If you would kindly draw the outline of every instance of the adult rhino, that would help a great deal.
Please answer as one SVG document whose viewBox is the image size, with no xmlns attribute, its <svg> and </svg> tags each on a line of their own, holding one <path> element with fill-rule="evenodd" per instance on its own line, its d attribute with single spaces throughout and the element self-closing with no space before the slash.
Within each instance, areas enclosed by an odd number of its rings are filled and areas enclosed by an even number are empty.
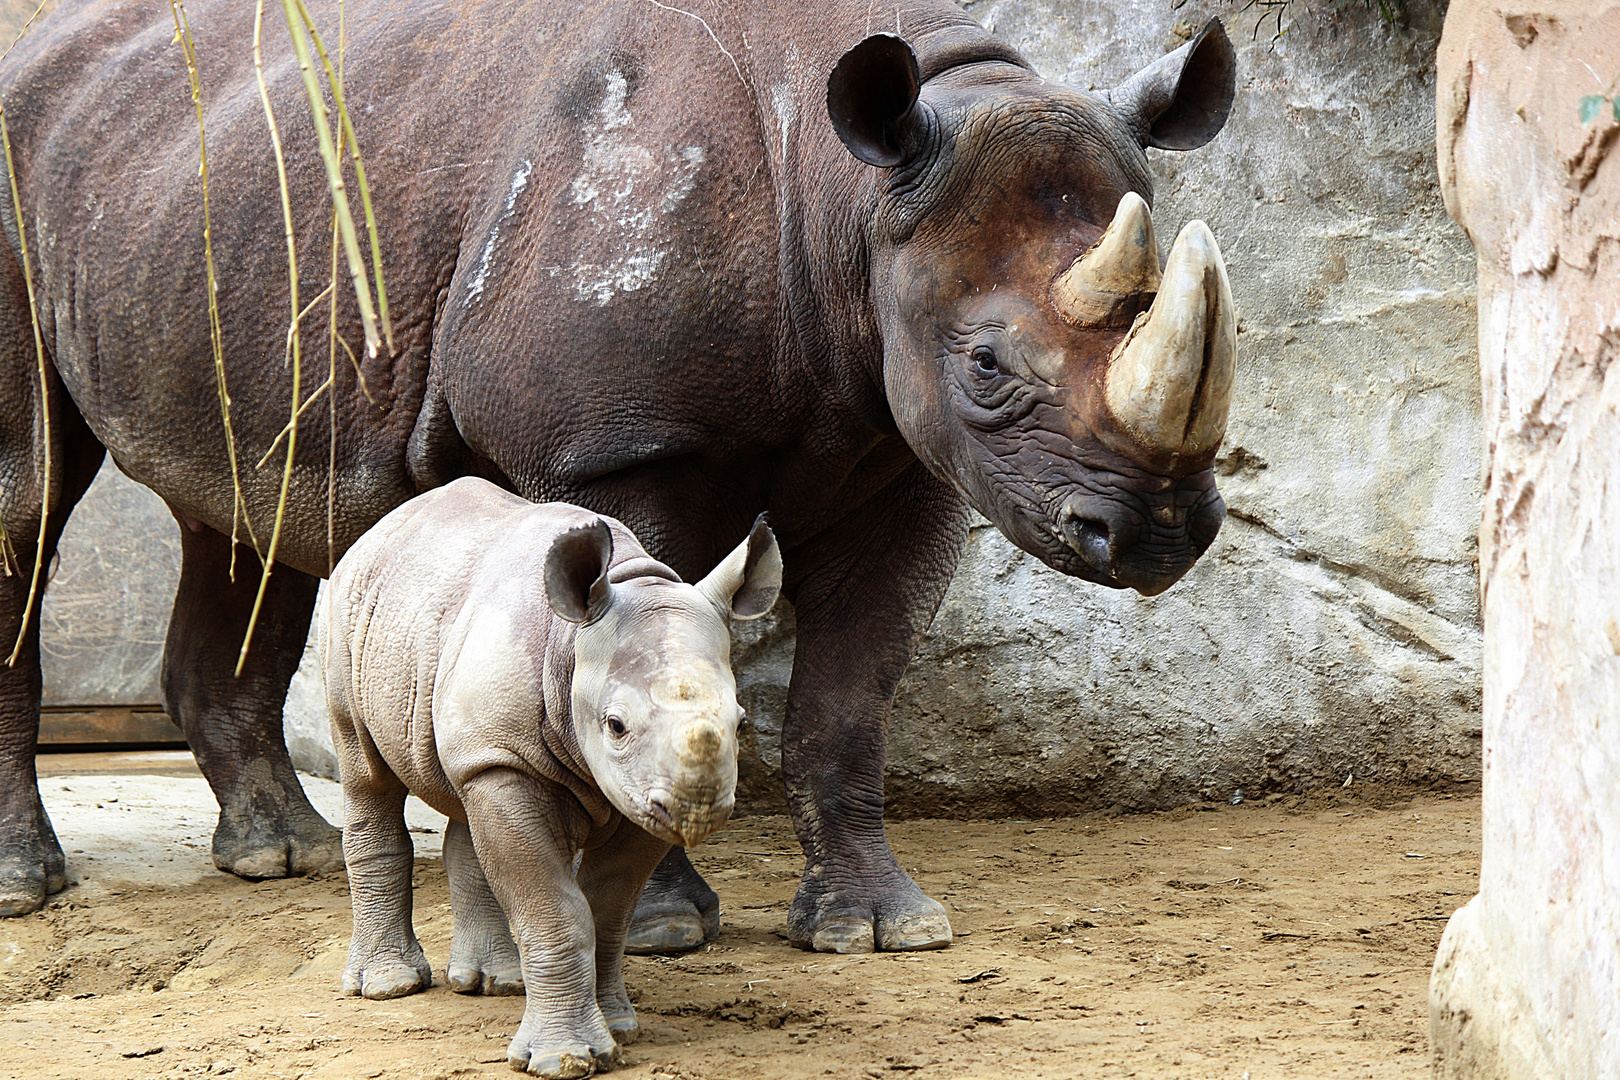
<svg viewBox="0 0 1620 1080">
<path fill-rule="evenodd" d="M 918 949 L 948 944 L 948 918 L 897 865 L 883 834 L 884 735 L 893 689 L 952 576 L 973 507 L 1057 571 L 1153 595 L 1171 586 L 1213 540 L 1224 512 L 1210 469 L 1227 417 L 1236 328 L 1224 267 L 1207 228 L 1189 224 L 1160 268 L 1145 147 L 1196 148 L 1219 130 L 1233 99 L 1233 52 L 1218 23 L 1115 89 L 1094 95 L 1050 82 L 945 0 L 747 3 L 348 0 L 347 90 L 379 212 L 397 350 L 361 358 L 365 390 L 338 353 L 335 447 L 325 401 L 304 412 L 280 556 L 243 676 L 232 677 L 258 574 L 245 547 L 231 580 L 234 493 L 208 335 L 195 119 L 168 7 L 147 0 L 71 1 L 25 38 L 0 69 L 49 368 L 42 401 L 9 201 L 0 334 L 0 513 L 23 572 L 0 580 L 0 641 L 18 631 L 39 522 L 43 410 L 52 420 L 47 549 L 106 453 L 169 504 L 181 525 L 183 567 L 164 660 L 163 690 L 222 806 L 212 852 L 220 868 L 255 878 L 315 871 L 339 859 L 339 835 L 309 807 L 285 754 L 279 714 L 321 577 L 359 534 L 406 498 L 462 475 L 481 475 L 534 500 L 568 500 L 620 519 L 685 580 L 701 579 L 766 510 L 779 537 L 799 634 L 782 739 L 787 795 L 807 863 L 788 921 L 791 941 L 817 950 Z M 287 281 L 277 183 L 251 61 L 254 4 L 215 2 L 190 11 L 201 67 L 224 349 L 246 507 L 262 544 L 274 511 L 280 470 L 251 467 L 287 423 Z M 32 910 L 64 882 L 62 855 L 38 796 L 32 764 L 39 688 L 35 618 L 20 663 L 0 675 L 0 899 L 10 914 Z M 266 70 L 285 139 L 307 299 L 325 282 L 332 221 L 295 62 L 276 24 L 266 30 Z M 717 931 L 717 901 L 678 849 L 647 886 L 633 938 L 643 949 L 688 946 Z M 304 320 L 307 364 L 325 365 L 325 301 Z M 345 300 L 339 330 L 359 348 L 358 318 Z M 315 17 L 335 27 L 336 6 L 320 2 Z M 328 535 L 328 451 L 335 463 Z"/>
</svg>

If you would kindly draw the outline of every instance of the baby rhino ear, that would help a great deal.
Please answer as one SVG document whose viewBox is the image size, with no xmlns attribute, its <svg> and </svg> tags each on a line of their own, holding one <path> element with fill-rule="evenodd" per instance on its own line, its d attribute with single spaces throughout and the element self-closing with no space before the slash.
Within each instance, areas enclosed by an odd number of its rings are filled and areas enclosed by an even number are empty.
<svg viewBox="0 0 1620 1080">
<path fill-rule="evenodd" d="M 599 518 L 591 524 L 570 529 L 555 540 L 546 556 L 544 574 L 548 603 L 558 616 L 572 623 L 583 623 L 600 614 L 610 601 L 610 586 L 606 577 L 613 553 L 611 532 L 606 522 Z"/>
<path fill-rule="evenodd" d="M 747 620 L 759 618 L 771 609 L 780 591 L 782 580 L 782 558 L 774 535 L 762 513 L 757 519 L 748 537 L 696 586 L 713 603 L 722 611 L 728 611 L 733 619 Z"/>
</svg>

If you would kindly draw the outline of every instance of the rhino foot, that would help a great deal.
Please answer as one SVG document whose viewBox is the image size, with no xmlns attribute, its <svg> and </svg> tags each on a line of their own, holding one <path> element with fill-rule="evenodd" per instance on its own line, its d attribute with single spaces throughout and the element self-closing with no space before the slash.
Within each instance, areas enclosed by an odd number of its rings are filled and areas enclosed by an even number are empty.
<svg viewBox="0 0 1620 1080">
<path fill-rule="evenodd" d="M 900 881 L 888 889 L 872 886 L 849 889 L 829 888 L 806 876 L 789 910 L 788 937 L 793 946 L 813 951 L 840 953 L 867 953 L 875 951 L 915 951 L 943 948 L 952 944 L 952 931 L 944 908 L 922 892 L 903 872 Z"/>
<path fill-rule="evenodd" d="M 213 860 L 217 868 L 244 878 L 257 879 L 312 875 L 343 868 L 342 834 L 311 807 L 301 788 L 293 792 L 278 788 L 258 788 L 242 807 L 230 799 L 230 808 L 222 808 L 212 843 Z"/>
<path fill-rule="evenodd" d="M 0 821 L 21 825 L 17 833 L 0 842 L 0 917 L 23 915 L 39 909 L 47 896 L 62 890 L 66 884 L 64 855 L 36 790 L 32 795 L 32 805 L 19 814 L 0 816 Z"/>
<path fill-rule="evenodd" d="M 492 996 L 516 996 L 525 992 L 520 956 L 504 917 L 493 897 L 489 896 L 487 905 L 463 904 L 457 909 L 458 891 L 452 886 L 452 898 L 455 920 L 446 975 L 448 984 L 456 993 Z M 481 872 L 477 880 L 487 890 Z M 449 850 L 450 839 L 447 835 L 446 846 Z M 453 865 L 457 862 L 451 857 L 448 862 Z"/>
<path fill-rule="evenodd" d="M 572 1080 L 610 1069 L 621 1062 L 621 1053 L 617 1042 L 605 1031 L 588 1041 L 575 1038 L 558 1039 L 526 1034 L 529 1026 L 525 1021 L 508 1047 L 508 1064 L 514 1069 L 551 1080 Z"/>
<path fill-rule="evenodd" d="M 626 939 L 625 953 L 637 955 L 671 955 L 691 951 L 718 937 L 720 929 L 720 899 L 685 858 L 684 849 L 675 848 L 657 869 L 644 888 Z"/>
<path fill-rule="evenodd" d="M 431 968 L 418 945 L 403 955 L 376 955 L 360 963 L 352 957 L 343 977 L 343 992 L 349 996 L 362 996 L 371 1000 L 386 1000 L 409 995 L 426 989 L 432 985 Z"/>
<path fill-rule="evenodd" d="M 641 1033 L 635 1010 L 623 989 L 622 980 L 616 989 L 605 992 L 599 987 L 597 1002 L 608 1030 L 618 1045 L 626 1046 L 635 1042 Z"/>
<path fill-rule="evenodd" d="M 624 952 L 635 955 L 671 955 L 689 952 L 718 937 L 719 931 L 719 917 L 718 908 L 709 914 L 699 913 L 694 907 L 687 910 L 656 914 L 644 919 L 639 912 L 627 935 Z"/>
</svg>

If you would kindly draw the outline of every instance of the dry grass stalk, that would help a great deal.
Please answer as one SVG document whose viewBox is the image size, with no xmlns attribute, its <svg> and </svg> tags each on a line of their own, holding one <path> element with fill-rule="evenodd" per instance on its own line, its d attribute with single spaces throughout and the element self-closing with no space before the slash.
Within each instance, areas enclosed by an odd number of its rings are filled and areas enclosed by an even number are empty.
<svg viewBox="0 0 1620 1080">
<path fill-rule="evenodd" d="M 7 171 L 35 348 L 40 394 L 40 418 L 43 449 L 39 530 L 28 595 L 16 641 L 7 662 L 7 666 L 14 666 L 23 648 L 38 595 L 48 528 L 53 465 L 53 437 L 51 425 L 48 375 L 23 220 L 23 213 L 5 111 L 0 101 L 0 141 L 4 146 Z M 49 0 L 43 0 L 0 59 L 4 59 L 43 10 Z M 5 541 L 7 571 L 16 558 L 11 540 L 0 528 L 0 538 Z"/>
<path fill-rule="evenodd" d="M 272 572 L 281 534 L 296 450 L 297 421 L 300 414 L 301 352 L 300 320 L 304 313 L 299 304 L 296 240 L 283 149 L 263 70 L 262 49 L 262 28 L 264 0 L 258 0 L 255 15 L 253 50 L 256 75 L 276 162 L 288 263 L 290 323 L 287 335 L 286 355 L 292 371 L 292 410 L 288 425 L 283 430 L 287 439 L 287 450 L 268 550 L 264 554 L 259 586 L 239 654 L 235 674 L 240 675 L 247 657 Z M 261 468 L 280 439 L 279 435 L 259 463 Z M 301 57 L 301 67 L 308 74 L 307 57 Z"/>
<path fill-rule="evenodd" d="M 264 0 L 258 0 L 255 19 L 254 58 L 259 87 L 276 157 L 288 256 L 291 317 L 288 333 L 287 360 L 292 372 L 292 408 L 289 420 L 259 463 L 261 468 L 284 437 L 288 446 L 269 545 L 263 556 L 261 579 L 236 668 L 239 675 L 247 656 L 279 546 L 296 453 L 298 421 L 305 409 L 323 392 L 331 391 L 331 439 L 329 450 L 327 533 L 329 564 L 334 554 L 336 429 L 335 376 L 337 343 L 342 343 L 353 364 L 362 390 L 366 388 L 357 357 L 337 333 L 337 245 L 340 237 L 347 257 L 369 350 L 374 356 L 379 345 L 377 313 L 390 351 L 393 346 L 380 261 L 380 245 L 357 138 L 343 98 L 341 69 L 334 68 L 311 16 L 301 0 L 283 0 L 284 13 L 311 108 L 317 138 L 327 170 L 333 210 L 333 259 L 330 285 L 306 308 L 300 310 L 295 237 L 282 147 L 263 72 L 262 51 L 262 23 Z M 302 399 L 301 321 L 323 296 L 329 296 L 329 371 L 327 380 L 306 399 Z M 345 144 L 353 160 L 371 242 L 377 302 L 374 310 L 346 192 L 343 164 Z M 339 136 L 334 144 L 327 106 L 311 61 L 306 31 L 321 59 L 340 121 Z M 343 6 L 339 2 L 340 66 L 344 42 Z"/>
<path fill-rule="evenodd" d="M 369 353 L 375 356 L 381 345 L 376 311 L 348 200 L 340 150 L 334 142 L 326 103 L 311 60 L 306 32 L 315 40 L 324 60 L 324 48 L 319 46 L 319 36 L 299 0 L 283 0 L 284 13 L 310 105 L 320 151 L 326 168 L 333 207 L 337 215 Z M 335 82 L 330 86 L 346 136 L 353 132 L 342 98 L 341 85 Z M 357 168 L 357 182 L 361 182 L 361 173 Z M 335 78 L 328 65 L 329 79 Z M 358 162 L 358 148 L 353 151 Z"/>
<path fill-rule="evenodd" d="M 204 224 L 204 248 L 211 348 L 233 486 L 233 509 L 229 574 L 234 582 L 239 527 L 245 527 L 254 548 L 258 550 L 258 542 L 246 505 L 241 485 L 239 461 L 230 410 L 231 401 L 228 389 L 223 350 L 223 336 L 218 307 L 218 281 L 212 246 L 211 209 L 206 134 L 199 73 L 196 63 L 195 46 L 182 0 L 170 0 L 175 24 L 175 42 L 181 45 L 186 64 L 190 91 L 198 123 L 202 201 Z"/>
<path fill-rule="evenodd" d="M 343 98 L 342 53 L 344 46 L 343 0 L 338 3 L 339 16 L 340 54 L 338 69 L 334 68 L 304 0 L 296 0 L 299 13 L 325 70 L 339 117 L 342 133 L 337 148 L 338 157 L 341 162 L 345 139 L 353 162 L 370 244 L 378 315 L 383 335 L 391 355 L 394 349 L 382 266 L 380 243 L 362 156 L 350 113 Z"/>
</svg>

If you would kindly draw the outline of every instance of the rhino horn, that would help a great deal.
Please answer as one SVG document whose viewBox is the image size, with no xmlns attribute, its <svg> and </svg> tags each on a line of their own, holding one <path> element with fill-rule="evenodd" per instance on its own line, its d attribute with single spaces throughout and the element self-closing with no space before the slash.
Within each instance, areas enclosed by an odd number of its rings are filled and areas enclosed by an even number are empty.
<svg viewBox="0 0 1620 1080">
<path fill-rule="evenodd" d="M 1127 325 L 1160 288 L 1158 252 L 1150 211 L 1142 196 L 1128 190 L 1118 204 L 1113 220 L 1098 241 L 1053 282 L 1052 300 L 1058 311 L 1072 323 L 1095 327 Z"/>
<path fill-rule="evenodd" d="M 1224 262 L 1212 233 L 1203 221 L 1189 222 L 1177 237 L 1164 269 L 1158 294 L 1149 310 L 1137 316 L 1129 332 L 1111 354 L 1106 379 L 1106 400 L 1109 411 L 1131 438 L 1152 452 L 1184 462 L 1212 454 L 1224 436 L 1235 368 L 1237 321 Z"/>
</svg>

